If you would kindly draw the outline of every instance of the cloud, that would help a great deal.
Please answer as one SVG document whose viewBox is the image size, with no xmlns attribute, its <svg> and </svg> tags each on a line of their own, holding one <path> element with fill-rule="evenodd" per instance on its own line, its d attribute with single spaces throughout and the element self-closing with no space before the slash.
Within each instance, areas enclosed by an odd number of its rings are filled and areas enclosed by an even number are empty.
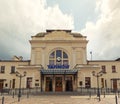
<svg viewBox="0 0 120 104">
<path fill-rule="evenodd" d="M 95 10 L 100 13 L 98 17 L 99 17 L 97 21 L 94 23 L 90 21 L 89 20 L 86 24 L 86 26 L 81 32 L 86 35 L 87 35 L 89 41 L 88 46 L 88 57 L 90 56 L 89 53 L 89 51 L 93 51 L 93 59 L 114 59 L 120 57 L 120 28 L 120 1 L 118 0 L 101 0 L 96 3 L 96 8 Z"/>
<path fill-rule="evenodd" d="M 71 14 L 66 14 L 61 11 L 58 5 L 54 5 L 53 7 L 47 6 L 46 0 L 9 0 L 9 3 L 8 0 L 0 0 L 0 59 L 8 59 L 14 55 L 22 56 L 28 59 L 30 55 L 30 45 L 28 41 L 30 38 L 32 36 L 38 33 L 39 32 L 44 31 L 47 29 L 72 29 L 74 28 L 74 24 L 73 17 Z"/>
</svg>

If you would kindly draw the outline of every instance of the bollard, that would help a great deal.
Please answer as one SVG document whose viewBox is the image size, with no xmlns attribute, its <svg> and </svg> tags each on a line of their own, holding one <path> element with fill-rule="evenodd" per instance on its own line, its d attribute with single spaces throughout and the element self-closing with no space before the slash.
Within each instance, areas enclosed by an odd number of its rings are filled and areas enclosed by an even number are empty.
<svg viewBox="0 0 120 104">
<path fill-rule="evenodd" d="M 19 92 L 18 97 L 18 102 L 20 102 L 20 98 L 21 96 Z"/>
<path fill-rule="evenodd" d="M 91 98 L 91 91 L 89 94 L 89 98 Z"/>
<path fill-rule="evenodd" d="M 2 98 L 2 104 L 4 104 L 4 95 Z"/>
<path fill-rule="evenodd" d="M 101 101 L 100 94 L 99 96 L 99 101 Z"/>
<path fill-rule="evenodd" d="M 82 92 L 82 86 L 81 88 L 81 94 Z"/>
<path fill-rule="evenodd" d="M 1 97 L 3 94 L 2 93 L 2 89 L 1 92 Z"/>
<path fill-rule="evenodd" d="M 13 99 L 14 97 L 14 91 L 13 93 Z"/>
<path fill-rule="evenodd" d="M 105 91 L 104 93 L 104 99 L 105 97 Z"/>
<path fill-rule="evenodd" d="M 118 98 L 120 98 L 119 91 L 118 92 Z"/>
<path fill-rule="evenodd" d="M 27 92 L 27 98 L 29 98 L 29 92 Z"/>
<path fill-rule="evenodd" d="M 115 100 L 116 104 L 118 104 L 118 100 L 116 94 L 115 96 Z"/>
</svg>

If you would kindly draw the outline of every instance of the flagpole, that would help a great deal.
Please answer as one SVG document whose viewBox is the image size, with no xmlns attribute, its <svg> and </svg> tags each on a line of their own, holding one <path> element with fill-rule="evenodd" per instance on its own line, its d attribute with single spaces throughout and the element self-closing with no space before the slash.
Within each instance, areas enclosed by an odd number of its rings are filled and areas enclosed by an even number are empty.
<svg viewBox="0 0 120 104">
<path fill-rule="evenodd" d="M 91 61 L 92 59 L 92 51 L 90 51 L 91 57 Z"/>
</svg>

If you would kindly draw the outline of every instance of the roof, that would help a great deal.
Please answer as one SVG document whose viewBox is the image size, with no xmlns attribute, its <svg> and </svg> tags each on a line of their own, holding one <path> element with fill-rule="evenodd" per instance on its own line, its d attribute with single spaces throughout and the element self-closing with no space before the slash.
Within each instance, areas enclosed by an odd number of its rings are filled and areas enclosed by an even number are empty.
<svg viewBox="0 0 120 104">
<path fill-rule="evenodd" d="M 57 31 L 61 31 L 70 32 L 70 34 L 72 30 L 60 29 L 50 29 L 52 30 L 48 29 L 50 30 L 46 30 L 46 32 L 50 32 Z"/>
<path fill-rule="evenodd" d="M 119 62 L 120 60 L 120 58 L 118 58 L 114 60 L 88 60 L 88 62 Z"/>
<path fill-rule="evenodd" d="M 83 37 L 83 35 L 79 33 L 72 33 L 71 30 L 46 30 L 46 32 L 41 32 L 36 34 L 35 37 L 43 37 L 49 33 L 55 31 L 65 31 L 66 33 L 70 33 L 69 34 L 74 36 L 75 37 Z"/>
<path fill-rule="evenodd" d="M 14 60 L 0 60 L 0 62 L 30 62 L 30 60 L 20 60 L 22 61 Z"/>
<path fill-rule="evenodd" d="M 120 58 L 118 58 L 114 61 L 120 61 Z"/>
<path fill-rule="evenodd" d="M 77 70 L 75 70 L 71 69 L 73 70 L 67 69 L 45 69 L 47 70 L 44 69 L 40 70 L 41 74 L 49 75 L 47 74 L 51 75 L 58 74 L 75 74 L 79 71 Z"/>
<path fill-rule="evenodd" d="M 39 37 L 43 37 L 47 34 L 44 32 L 40 32 L 42 33 L 38 33 L 34 36 Z"/>
<path fill-rule="evenodd" d="M 71 35 L 73 35 L 75 37 L 83 37 L 83 35 L 79 33 L 71 33 Z M 84 37 L 85 37 L 85 36 L 84 35 Z"/>
</svg>

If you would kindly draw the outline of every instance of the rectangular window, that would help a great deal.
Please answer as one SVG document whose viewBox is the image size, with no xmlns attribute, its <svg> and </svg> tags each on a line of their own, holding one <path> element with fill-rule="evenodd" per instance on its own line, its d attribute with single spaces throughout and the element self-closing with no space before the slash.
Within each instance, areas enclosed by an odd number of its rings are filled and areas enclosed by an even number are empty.
<svg viewBox="0 0 120 104">
<path fill-rule="evenodd" d="M 106 66 L 104 64 L 102 67 L 102 72 L 105 73 L 106 73 Z"/>
<path fill-rule="evenodd" d="M 28 77 L 27 80 L 26 84 L 26 88 L 32 88 L 32 77 Z"/>
<path fill-rule="evenodd" d="M 107 89 L 107 80 L 105 80 L 105 86 Z"/>
<path fill-rule="evenodd" d="M 5 87 L 8 87 L 8 84 L 6 82 Z"/>
<path fill-rule="evenodd" d="M 68 60 L 63 60 L 63 65 L 68 65 Z"/>
<path fill-rule="evenodd" d="M 112 73 L 115 73 L 116 71 L 116 66 L 113 65 L 112 68 Z"/>
<path fill-rule="evenodd" d="M 85 77 L 85 86 L 86 88 L 90 88 L 91 86 L 91 78 L 89 77 Z"/>
<path fill-rule="evenodd" d="M 81 82 L 80 80 L 79 85 L 82 86 L 83 84 L 82 80 Z"/>
<path fill-rule="evenodd" d="M 12 82 L 12 87 L 14 90 L 15 86 L 15 79 L 13 79 Z"/>
<path fill-rule="evenodd" d="M 40 80 L 38 79 L 34 80 L 38 82 Z"/>
<path fill-rule="evenodd" d="M 5 66 L 1 66 L 1 73 L 5 73 Z"/>
<path fill-rule="evenodd" d="M 62 57 L 62 51 L 60 50 L 56 50 L 56 59 L 58 57 Z"/>
<path fill-rule="evenodd" d="M 101 78 L 101 88 L 104 88 L 104 78 Z"/>
<path fill-rule="evenodd" d="M 55 57 L 55 52 L 51 53 L 49 58 L 54 59 Z"/>
<path fill-rule="evenodd" d="M 54 65 L 54 60 L 49 60 L 49 65 Z"/>
<path fill-rule="evenodd" d="M 39 83 L 35 83 L 35 87 L 39 87 Z"/>
<path fill-rule="evenodd" d="M 11 66 L 11 73 L 15 73 L 15 66 Z"/>
</svg>

